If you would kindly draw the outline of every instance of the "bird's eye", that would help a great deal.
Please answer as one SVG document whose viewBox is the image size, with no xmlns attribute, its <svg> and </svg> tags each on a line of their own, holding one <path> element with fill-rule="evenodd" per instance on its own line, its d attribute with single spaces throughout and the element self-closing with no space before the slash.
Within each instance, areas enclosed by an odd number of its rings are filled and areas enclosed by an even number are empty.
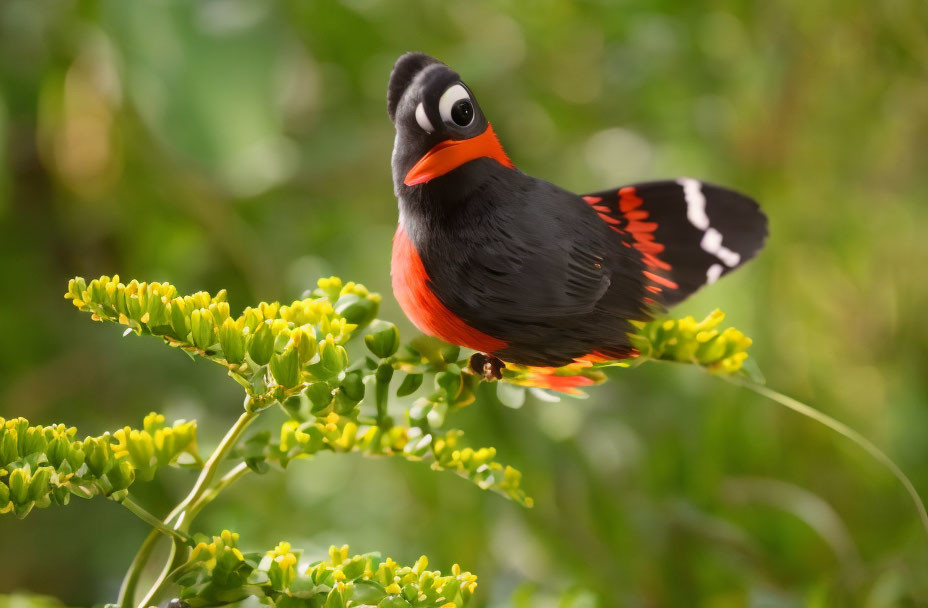
<svg viewBox="0 0 928 608">
<path fill-rule="evenodd" d="M 474 115 L 472 104 L 467 100 L 460 100 L 452 106 L 451 113 L 451 117 L 454 122 L 460 126 L 464 126 L 469 125 Z"/>
<path fill-rule="evenodd" d="M 466 127 L 473 122 L 475 114 L 474 107 L 467 90 L 462 84 L 455 84 L 448 88 L 443 94 L 439 101 L 439 111 L 442 118 L 445 122 L 462 127 Z"/>
</svg>

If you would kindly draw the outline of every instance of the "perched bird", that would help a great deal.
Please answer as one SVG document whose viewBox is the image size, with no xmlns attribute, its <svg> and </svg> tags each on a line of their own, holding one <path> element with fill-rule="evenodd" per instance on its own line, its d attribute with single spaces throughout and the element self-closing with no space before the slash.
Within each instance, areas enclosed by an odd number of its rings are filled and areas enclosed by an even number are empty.
<svg viewBox="0 0 928 608">
<path fill-rule="evenodd" d="M 581 196 L 515 169 L 471 91 L 451 68 L 424 53 L 406 53 L 395 63 L 388 86 L 387 105 L 396 133 L 391 165 L 400 221 L 393 242 L 391 275 L 394 293 L 407 316 L 424 333 L 479 351 L 470 362 L 475 371 L 498 378 L 504 362 L 544 367 L 627 358 L 636 354 L 628 338 L 632 320 L 645 320 L 747 262 L 764 246 L 768 221 L 755 201 L 739 193 L 690 178 L 634 184 Z"/>
</svg>

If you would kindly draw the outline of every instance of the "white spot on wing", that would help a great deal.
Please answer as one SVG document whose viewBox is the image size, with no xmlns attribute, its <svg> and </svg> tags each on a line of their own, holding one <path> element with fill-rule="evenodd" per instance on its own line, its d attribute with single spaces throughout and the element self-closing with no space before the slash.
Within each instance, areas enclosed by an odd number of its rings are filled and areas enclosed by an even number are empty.
<svg viewBox="0 0 928 608">
<path fill-rule="evenodd" d="M 721 246 L 722 240 L 722 235 L 716 230 L 710 227 L 705 232 L 700 245 L 702 249 L 715 255 Z"/>
<path fill-rule="evenodd" d="M 721 264 L 714 264 L 708 268 L 706 276 L 707 278 L 707 284 L 713 284 L 721 275 L 724 269 Z"/>
<path fill-rule="evenodd" d="M 723 246 L 721 233 L 709 225 L 709 219 L 706 213 L 706 200 L 699 181 L 691 178 L 680 178 L 677 182 L 682 186 L 687 207 L 687 218 L 693 226 L 704 232 L 700 245 L 703 250 L 715 256 L 728 266 L 733 267 L 738 265 L 741 259 L 739 254 Z M 718 278 L 719 274 L 715 274 L 715 279 L 712 279 L 714 265 L 707 272 L 707 278 L 711 278 L 710 283 Z"/>
<path fill-rule="evenodd" d="M 687 207 L 687 217 L 691 224 L 700 230 L 705 230 L 709 228 L 709 220 L 705 210 L 706 206 L 706 200 L 701 188 L 701 183 L 697 180 L 690 178 L 679 178 L 678 183 L 683 187 L 685 200 Z"/>
<path fill-rule="evenodd" d="M 739 254 L 724 247 L 720 247 L 715 255 L 725 263 L 728 267 L 734 267 L 738 265 L 741 259 Z"/>
</svg>

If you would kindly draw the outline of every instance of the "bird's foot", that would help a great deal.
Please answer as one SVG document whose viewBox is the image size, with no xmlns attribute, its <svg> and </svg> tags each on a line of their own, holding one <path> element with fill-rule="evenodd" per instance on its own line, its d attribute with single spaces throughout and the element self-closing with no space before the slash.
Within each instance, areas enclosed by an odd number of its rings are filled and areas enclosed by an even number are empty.
<svg viewBox="0 0 928 608">
<path fill-rule="evenodd" d="M 487 381 L 502 380 L 502 370 L 506 367 L 504 362 L 498 358 L 484 353 L 476 353 L 471 356 L 469 363 L 470 369 L 476 374 L 480 375 Z"/>
</svg>

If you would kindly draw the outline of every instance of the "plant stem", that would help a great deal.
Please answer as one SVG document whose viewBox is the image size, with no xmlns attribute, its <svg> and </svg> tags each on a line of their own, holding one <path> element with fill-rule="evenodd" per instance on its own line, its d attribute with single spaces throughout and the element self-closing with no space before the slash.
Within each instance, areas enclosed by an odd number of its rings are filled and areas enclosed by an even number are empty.
<svg viewBox="0 0 928 608">
<path fill-rule="evenodd" d="M 193 520 L 205 506 L 212 502 L 220 492 L 246 474 L 251 470 L 246 463 L 241 462 L 221 477 L 219 481 L 211 488 L 204 492 L 200 498 L 187 509 L 189 516 L 188 521 Z"/>
<path fill-rule="evenodd" d="M 909 478 L 889 456 L 863 435 L 841 422 L 814 408 L 767 387 L 745 378 L 720 376 L 725 380 L 743 387 L 774 401 L 802 415 L 818 422 L 849 439 L 872 456 L 878 462 L 888 469 L 901 483 L 909 495 L 917 510 L 925 533 L 928 538 L 928 512 L 923 501 Z"/>
<path fill-rule="evenodd" d="M 154 528 L 154 530 L 174 539 L 187 544 L 191 543 L 190 537 L 184 533 L 168 526 L 164 522 L 136 503 L 127 496 L 119 503 L 124 506 L 131 512 Z"/>
<path fill-rule="evenodd" d="M 121 608 L 132 608 L 133 606 L 135 592 L 143 569 L 156 545 L 161 536 L 161 532 L 157 529 L 152 529 L 147 536 L 133 560 L 123 580 L 120 590 L 117 605 Z"/>
<path fill-rule="evenodd" d="M 218 473 L 218 469 L 222 462 L 247 428 L 260 413 L 247 409 L 227 432 L 205 463 L 197 480 L 188 494 L 171 512 L 164 520 L 163 524 L 184 535 L 189 529 L 191 523 L 196 514 L 190 507 L 197 504 L 206 492 Z M 170 573 L 174 568 L 182 544 L 175 538 L 161 573 L 138 605 L 141 608 L 148 606 L 167 580 Z M 141 570 L 146 560 L 137 565 L 134 560 L 126 579 L 132 577 L 132 569 Z M 127 596 L 125 605 L 121 604 L 120 608 L 130 608 L 133 598 Z M 221 487 L 228 486 L 229 481 Z M 210 499 L 215 498 L 215 492 Z M 144 543 L 142 549 L 146 549 Z"/>
<path fill-rule="evenodd" d="M 219 466 L 246 429 L 260 413 L 246 410 L 237 420 L 229 430 L 204 465 L 200 475 L 187 497 L 177 506 L 171 515 L 177 514 L 174 529 L 185 531 L 189 528 L 192 518 L 186 517 L 188 507 L 201 498 L 217 475 Z"/>
</svg>

